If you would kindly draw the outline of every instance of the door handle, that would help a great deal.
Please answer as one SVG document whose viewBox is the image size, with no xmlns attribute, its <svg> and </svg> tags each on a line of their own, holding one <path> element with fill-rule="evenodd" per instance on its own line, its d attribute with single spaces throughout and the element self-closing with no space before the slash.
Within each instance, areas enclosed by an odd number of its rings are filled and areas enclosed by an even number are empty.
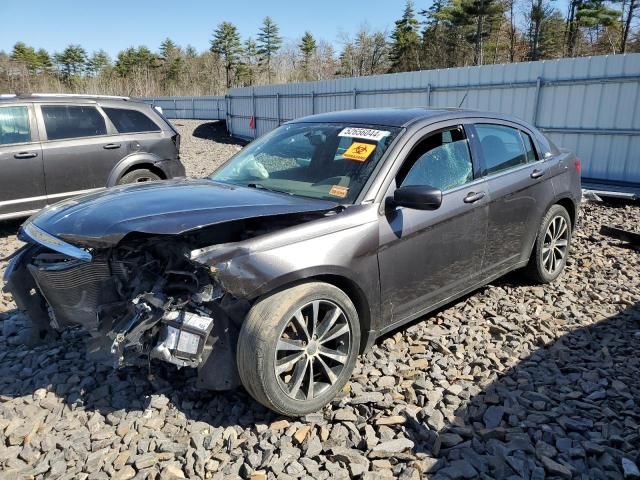
<svg viewBox="0 0 640 480">
<path fill-rule="evenodd" d="M 22 159 L 31 158 L 37 157 L 38 154 L 35 152 L 20 152 L 15 154 L 14 153 L 14 158 L 18 159 Z"/>
<path fill-rule="evenodd" d="M 462 200 L 466 203 L 474 203 L 479 200 L 483 198 L 484 198 L 485 194 L 484 192 L 471 192 Z"/>
<path fill-rule="evenodd" d="M 545 171 L 543 170 L 535 169 L 531 172 L 530 176 L 531 178 L 536 179 L 542 177 L 545 173 Z"/>
<path fill-rule="evenodd" d="M 120 148 L 121 144 L 111 143 L 110 143 L 103 146 L 104 149 L 116 149 Z"/>
</svg>

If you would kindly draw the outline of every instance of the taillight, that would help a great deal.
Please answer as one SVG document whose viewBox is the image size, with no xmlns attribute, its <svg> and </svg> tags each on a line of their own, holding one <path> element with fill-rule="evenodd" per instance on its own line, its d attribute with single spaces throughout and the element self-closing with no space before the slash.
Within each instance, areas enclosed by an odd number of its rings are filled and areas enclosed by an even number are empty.
<svg viewBox="0 0 640 480">
<path fill-rule="evenodd" d="M 178 151 L 180 150 L 180 135 L 177 133 L 171 137 L 172 140 L 175 146 Z"/>
<path fill-rule="evenodd" d="M 581 173 L 581 162 L 580 160 L 576 158 L 574 161 L 574 166 L 577 173 Z"/>
</svg>

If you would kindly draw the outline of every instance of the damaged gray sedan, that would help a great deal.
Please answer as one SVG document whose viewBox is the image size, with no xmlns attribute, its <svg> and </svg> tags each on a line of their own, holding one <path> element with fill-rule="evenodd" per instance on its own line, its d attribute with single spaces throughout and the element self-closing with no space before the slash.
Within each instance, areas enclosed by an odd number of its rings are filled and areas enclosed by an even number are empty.
<svg viewBox="0 0 640 480">
<path fill-rule="evenodd" d="M 378 336 L 415 319 L 511 271 L 521 268 L 533 279 L 544 284 L 557 278 L 565 268 L 580 197 L 580 163 L 571 153 L 557 149 L 542 133 L 524 122 L 494 114 L 454 110 L 401 109 L 345 111 L 308 117 L 283 125 L 245 148 L 208 178 L 124 186 L 58 203 L 29 218 L 18 234 L 27 244 L 13 256 L 5 274 L 6 287 L 32 321 L 33 341 L 45 341 L 67 327 L 79 325 L 91 334 L 87 351 L 109 359 L 117 367 L 156 360 L 198 370 L 199 386 L 223 391 L 242 384 L 256 400 L 285 415 L 302 415 L 327 405 L 348 380 L 359 353 L 370 347 Z"/>
</svg>

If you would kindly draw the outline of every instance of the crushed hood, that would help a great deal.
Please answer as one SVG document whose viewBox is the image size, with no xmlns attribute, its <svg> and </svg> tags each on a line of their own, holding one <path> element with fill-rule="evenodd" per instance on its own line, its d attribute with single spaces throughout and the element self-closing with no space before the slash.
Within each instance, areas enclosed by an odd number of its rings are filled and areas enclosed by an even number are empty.
<svg viewBox="0 0 640 480">
<path fill-rule="evenodd" d="M 229 221 L 258 217 L 300 213 L 326 211 L 336 208 L 338 203 L 295 196 L 251 188 L 229 185 L 205 179 L 195 180 L 173 180 L 116 187 L 96 193 L 85 195 L 50 206 L 30 218 L 25 225 L 31 223 L 43 231 L 74 244 L 86 247 L 105 247 L 115 245 L 126 235 L 133 232 L 152 234 L 180 234 L 201 228 Z"/>
</svg>

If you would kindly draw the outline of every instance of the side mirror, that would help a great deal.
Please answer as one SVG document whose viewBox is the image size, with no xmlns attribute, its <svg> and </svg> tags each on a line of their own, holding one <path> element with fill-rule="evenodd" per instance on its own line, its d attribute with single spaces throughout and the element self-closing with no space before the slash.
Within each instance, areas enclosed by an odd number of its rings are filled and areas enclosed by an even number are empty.
<svg viewBox="0 0 640 480">
<path fill-rule="evenodd" d="M 434 210 L 440 208 L 442 201 L 442 190 L 429 186 L 405 186 L 396 189 L 394 193 L 393 202 L 393 206 L 401 206 L 413 209 L 422 210 Z"/>
</svg>

